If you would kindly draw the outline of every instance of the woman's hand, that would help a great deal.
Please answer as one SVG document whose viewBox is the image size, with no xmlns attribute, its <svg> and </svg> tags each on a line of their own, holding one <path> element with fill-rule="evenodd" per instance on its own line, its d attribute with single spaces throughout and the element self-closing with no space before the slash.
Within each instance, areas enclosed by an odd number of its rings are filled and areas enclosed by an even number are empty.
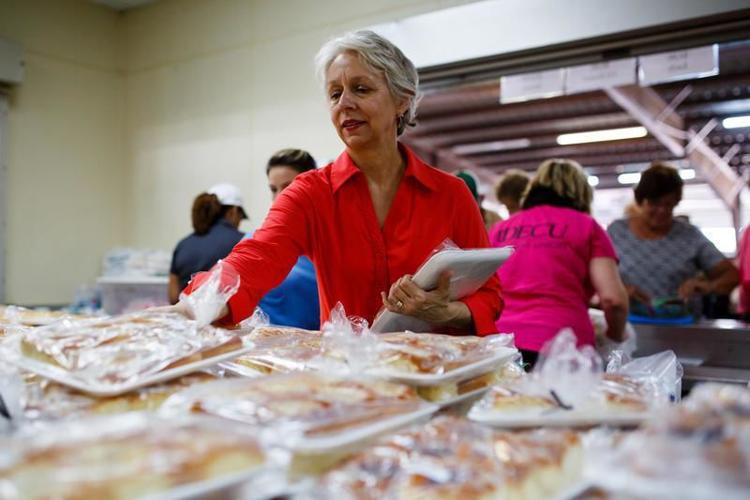
<svg viewBox="0 0 750 500">
<path fill-rule="evenodd" d="M 680 285 L 678 292 L 679 297 L 684 300 L 688 300 L 694 294 L 706 295 L 714 292 L 713 282 L 705 278 L 689 278 Z"/>
<path fill-rule="evenodd" d="M 639 302 L 651 307 L 651 302 L 652 298 L 649 294 L 638 287 L 634 285 L 624 285 L 627 292 L 629 299 Z"/>
<path fill-rule="evenodd" d="M 384 306 L 391 312 L 412 316 L 434 325 L 456 327 L 460 328 L 470 326 L 472 321 L 471 314 L 468 308 L 464 303 L 450 300 L 450 273 L 446 272 L 440 276 L 437 288 L 431 291 L 425 291 L 414 283 L 411 275 L 405 275 L 392 285 L 388 295 L 381 293 Z"/>
</svg>

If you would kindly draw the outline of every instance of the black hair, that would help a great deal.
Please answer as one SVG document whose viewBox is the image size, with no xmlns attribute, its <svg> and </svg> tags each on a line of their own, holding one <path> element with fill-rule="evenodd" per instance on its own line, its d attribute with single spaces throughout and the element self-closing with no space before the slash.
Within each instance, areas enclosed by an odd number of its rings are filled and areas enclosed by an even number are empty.
<svg viewBox="0 0 750 500">
<path fill-rule="evenodd" d="M 678 202 L 682 197 L 682 192 L 684 183 L 677 169 L 666 163 L 654 162 L 646 170 L 642 172 L 640 180 L 634 190 L 635 200 L 640 205 L 644 200 L 655 201 L 667 195 L 674 194 L 678 194 Z"/>
<path fill-rule="evenodd" d="M 269 160 L 266 167 L 266 176 L 270 171 L 273 166 L 287 166 L 301 173 L 318 168 L 317 167 L 315 160 L 309 153 L 303 150 L 290 148 L 281 150 L 275 153 Z"/>
<path fill-rule="evenodd" d="M 228 210 L 233 207 L 221 204 L 216 195 L 203 192 L 194 199 L 191 214 L 192 224 L 195 233 L 199 235 L 206 234 L 214 224 L 226 214 Z"/>
</svg>

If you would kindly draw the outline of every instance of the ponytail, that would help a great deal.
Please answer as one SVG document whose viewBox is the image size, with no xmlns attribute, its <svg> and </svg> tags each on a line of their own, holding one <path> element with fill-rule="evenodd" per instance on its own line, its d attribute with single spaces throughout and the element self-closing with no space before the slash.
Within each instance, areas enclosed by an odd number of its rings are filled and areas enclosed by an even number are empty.
<svg viewBox="0 0 750 500">
<path fill-rule="evenodd" d="M 222 217 L 225 211 L 215 194 L 202 193 L 195 198 L 192 208 L 191 214 L 193 227 L 196 234 L 201 235 L 206 234 L 221 216 Z"/>
</svg>

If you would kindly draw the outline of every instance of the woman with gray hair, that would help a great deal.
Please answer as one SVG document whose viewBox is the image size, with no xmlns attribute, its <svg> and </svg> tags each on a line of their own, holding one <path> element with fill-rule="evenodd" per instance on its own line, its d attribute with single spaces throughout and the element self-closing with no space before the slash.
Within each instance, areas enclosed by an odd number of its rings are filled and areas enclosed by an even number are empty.
<svg viewBox="0 0 750 500">
<path fill-rule="evenodd" d="M 277 198 L 263 224 L 251 240 L 242 241 L 224 261 L 240 273 L 240 289 L 228 302 L 220 322 L 237 323 L 250 314 L 260 298 L 283 279 L 301 254 L 311 257 L 317 272 L 322 322 L 327 319 L 333 306 L 340 301 L 348 313 L 372 321 L 381 307 L 427 321 L 435 331 L 487 334 L 495 332 L 495 321 L 502 307 L 499 282 L 494 276 L 480 290 L 456 302 L 449 297 L 450 275 L 443 275 L 435 290 L 422 290 L 410 277 L 435 248 L 448 238 L 463 248 L 487 247 L 489 243 L 479 211 L 466 185 L 460 179 L 429 166 L 397 140 L 408 126 L 414 126 L 419 95 L 417 70 L 409 59 L 396 46 L 372 31 L 357 31 L 329 41 L 321 49 L 315 61 L 324 87 L 331 121 L 346 149 L 334 162 L 320 169 L 299 175 Z M 196 289 L 205 279 L 205 274 L 192 281 L 190 290 Z"/>
</svg>

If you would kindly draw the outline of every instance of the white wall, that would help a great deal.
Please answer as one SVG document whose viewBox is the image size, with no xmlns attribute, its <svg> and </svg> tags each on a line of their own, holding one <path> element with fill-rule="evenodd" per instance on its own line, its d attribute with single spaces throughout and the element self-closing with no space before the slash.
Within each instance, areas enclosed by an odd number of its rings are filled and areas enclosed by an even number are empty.
<svg viewBox="0 0 750 500">
<path fill-rule="evenodd" d="M 118 15 L 109 9 L 76 0 L 0 0 L 0 36 L 21 43 L 26 53 L 25 80 L 10 92 L 7 194 L 6 300 L 13 303 L 34 304 L 66 303 L 72 299 L 75 288 L 80 284 L 93 281 L 99 272 L 101 257 L 105 250 L 127 240 L 124 197 L 126 183 L 123 114 L 124 91 L 122 74 L 118 67 L 119 53 L 117 31 Z"/>
<path fill-rule="evenodd" d="M 315 81 L 312 60 L 321 43 L 337 33 L 467 2 L 463 1 L 410 0 L 364 1 L 244 1 L 162 0 L 151 5 L 125 13 L 127 130 L 132 176 L 132 241 L 134 245 L 169 249 L 190 230 L 189 211 L 193 197 L 217 181 L 235 182 L 246 193 L 246 207 L 251 219 L 243 228 L 257 227 L 270 205 L 264 169 L 268 157 L 283 146 L 307 149 L 322 163 L 337 157 L 342 148 L 328 119 L 321 90 Z"/>
</svg>

